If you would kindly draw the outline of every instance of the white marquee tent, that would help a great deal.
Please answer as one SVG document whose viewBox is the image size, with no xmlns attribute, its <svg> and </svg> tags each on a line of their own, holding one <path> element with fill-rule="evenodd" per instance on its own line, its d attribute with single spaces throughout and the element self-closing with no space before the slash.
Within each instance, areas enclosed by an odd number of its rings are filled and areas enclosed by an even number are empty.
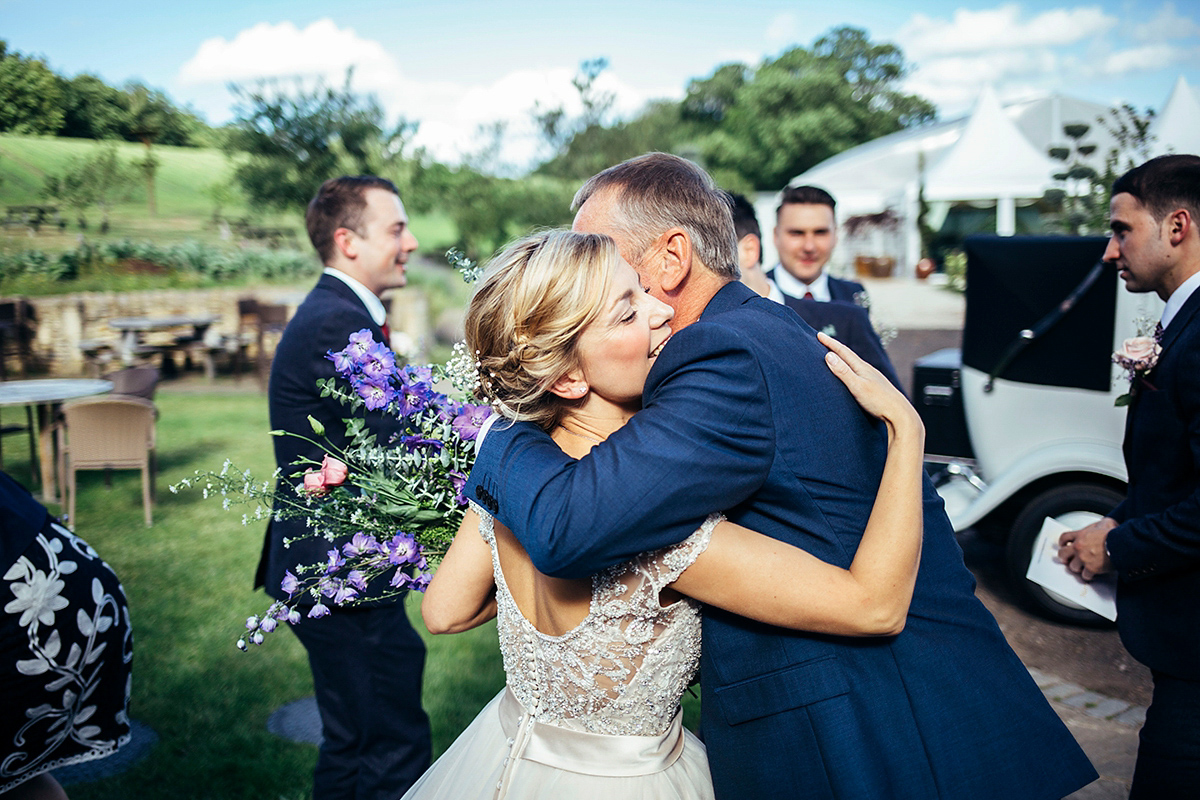
<svg viewBox="0 0 1200 800">
<path fill-rule="evenodd" d="M 937 228 L 953 203 L 964 202 L 997 209 L 997 231 L 1005 235 L 1015 232 L 1015 207 L 1032 203 L 1057 184 L 1052 175 L 1063 167 L 1046 155 L 1051 147 L 1070 147 L 1062 126 L 1078 122 L 1090 126 L 1082 142 L 1097 145 L 1089 160 L 1096 169 L 1103 169 L 1106 156 L 1118 144 L 1100 118 L 1108 118 L 1110 107 L 1058 94 L 1002 106 L 990 86 L 981 93 L 970 116 L 889 135 L 834 156 L 793 179 L 788 185 L 816 185 L 828 189 L 838 200 L 838 220 L 890 210 L 902 220 L 893 246 L 902 274 L 910 274 L 921 252 L 916 223 L 918 190 L 922 187 L 930 210 L 928 221 Z M 1200 152 L 1200 103 L 1181 76 L 1163 110 L 1152 126 L 1152 156 L 1164 152 Z M 770 264 L 775 258 L 770 235 L 779 194 L 763 194 L 755 205 L 764 229 L 764 256 Z M 852 249 L 842 246 L 835 253 L 836 266 L 844 267 L 853 259 Z"/>
</svg>

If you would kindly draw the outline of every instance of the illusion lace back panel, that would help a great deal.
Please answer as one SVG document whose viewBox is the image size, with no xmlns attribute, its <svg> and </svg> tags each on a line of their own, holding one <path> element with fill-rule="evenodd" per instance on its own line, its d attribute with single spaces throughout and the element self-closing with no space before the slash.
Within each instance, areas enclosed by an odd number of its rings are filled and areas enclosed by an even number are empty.
<svg viewBox="0 0 1200 800">
<path fill-rule="evenodd" d="M 695 533 L 678 545 L 637 557 L 632 561 L 603 571 L 593 577 L 591 608 L 582 622 L 569 632 L 556 636 L 539 632 L 521 613 L 510 593 L 501 570 L 492 517 L 472 503 L 481 520 L 480 533 L 491 547 L 496 585 L 499 641 L 509 688 L 536 720 L 561 727 L 608 735 L 658 735 L 667 730 L 678 707 L 679 700 L 699 665 L 701 637 L 700 605 L 686 597 L 665 607 L 660 604 L 660 592 L 677 578 L 707 546 L 720 515 L 712 515 Z"/>
</svg>

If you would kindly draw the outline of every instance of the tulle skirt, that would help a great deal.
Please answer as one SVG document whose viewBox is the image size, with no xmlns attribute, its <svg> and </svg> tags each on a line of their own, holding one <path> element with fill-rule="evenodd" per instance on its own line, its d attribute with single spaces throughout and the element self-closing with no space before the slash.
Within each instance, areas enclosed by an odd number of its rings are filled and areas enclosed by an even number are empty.
<svg viewBox="0 0 1200 800">
<path fill-rule="evenodd" d="M 682 726 L 678 714 L 670 730 L 661 736 L 608 736 L 565 729 L 534 721 L 507 688 L 496 696 L 402 799 L 431 800 L 436 797 L 463 800 L 597 800 L 712 800 L 713 793 L 704 744 Z"/>
</svg>

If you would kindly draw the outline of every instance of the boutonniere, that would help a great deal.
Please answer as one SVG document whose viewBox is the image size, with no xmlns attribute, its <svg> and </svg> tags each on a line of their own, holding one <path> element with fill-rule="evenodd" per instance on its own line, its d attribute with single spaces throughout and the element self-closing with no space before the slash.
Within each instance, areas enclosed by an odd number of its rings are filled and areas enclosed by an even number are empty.
<svg viewBox="0 0 1200 800">
<path fill-rule="evenodd" d="M 1153 335 L 1140 335 L 1125 340 L 1122 345 L 1112 356 L 1112 361 L 1126 371 L 1126 376 L 1130 384 L 1130 390 L 1115 399 L 1114 405 L 1118 407 L 1128 405 L 1139 384 L 1143 384 L 1152 389 L 1156 388 L 1145 377 L 1156 365 L 1162 350 L 1160 343 L 1161 331 L 1156 329 Z"/>
</svg>

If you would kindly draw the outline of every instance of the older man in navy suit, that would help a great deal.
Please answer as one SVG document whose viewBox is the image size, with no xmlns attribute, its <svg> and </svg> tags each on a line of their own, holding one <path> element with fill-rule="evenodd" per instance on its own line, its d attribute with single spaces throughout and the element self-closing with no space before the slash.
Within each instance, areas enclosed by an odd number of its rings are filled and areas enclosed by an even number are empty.
<svg viewBox="0 0 1200 800">
<path fill-rule="evenodd" d="M 1142 731 L 1130 798 L 1145 800 L 1193 799 L 1200 790 L 1200 290 L 1200 157 L 1191 154 L 1158 157 L 1128 172 L 1114 183 L 1110 212 L 1111 238 L 1103 259 L 1115 265 L 1130 292 L 1154 292 L 1166 302 L 1160 324 L 1157 361 L 1140 370 L 1133 380 L 1123 448 L 1129 479 L 1126 499 L 1110 514 L 1087 528 L 1062 534 L 1060 557 L 1084 577 L 1115 571 L 1118 578 L 1117 602 L 1119 631 L 1128 651 L 1152 670 L 1154 692 Z"/>
<path fill-rule="evenodd" d="M 425 647 L 406 615 L 403 597 L 335 611 L 331 616 L 304 620 L 292 628 L 308 652 L 323 733 L 314 779 L 313 800 L 395 800 L 430 766 L 431 749 L 429 721 L 420 703 Z M 377 340 L 387 342 L 385 309 L 379 297 L 385 290 L 406 285 L 406 262 L 418 245 L 395 185 L 372 175 L 327 180 L 307 207 L 306 224 L 311 242 L 327 268 L 287 326 L 273 358 L 268 394 L 271 428 L 311 436 L 310 416 L 321 422 L 335 447 L 347 443 L 340 420 L 348 414 L 336 398 L 320 396 L 316 380 L 335 376 L 327 352 L 344 349 L 351 334 L 367 328 Z M 296 566 L 324 562 L 331 543 L 313 535 L 302 518 L 270 522 L 256 581 L 276 600 L 287 596 L 280 586 L 286 571 L 295 572 Z M 283 473 L 278 490 L 294 492 L 293 463 L 302 458 L 320 462 L 323 450 L 297 437 L 274 437 L 276 463 Z M 368 414 L 367 424 L 382 443 L 398 428 L 397 420 L 376 412 Z"/>
<path fill-rule="evenodd" d="M 543 430 L 527 423 L 494 427 L 484 440 L 466 490 L 517 535 L 540 571 L 564 577 L 580 577 L 687 538 L 711 512 L 721 511 L 740 524 L 808 550 L 823 560 L 846 568 L 854 556 L 872 507 L 886 454 L 886 431 L 862 411 L 824 364 L 824 349 L 801 318 L 738 282 L 733 227 L 727 203 L 703 169 L 675 156 L 655 152 L 593 176 L 577 196 L 576 230 L 610 234 L 649 292 L 673 306 L 675 334 L 655 360 L 643 394 L 643 411 L 579 462 L 568 459 Z M 939 498 L 926 481 L 922 561 L 905 630 L 897 636 L 855 639 L 779 629 L 714 609 L 704 610 L 702 659 L 703 727 L 717 798 L 732 798 L 1049 800 L 1063 797 L 1097 776 L 980 603 Z"/>
</svg>

